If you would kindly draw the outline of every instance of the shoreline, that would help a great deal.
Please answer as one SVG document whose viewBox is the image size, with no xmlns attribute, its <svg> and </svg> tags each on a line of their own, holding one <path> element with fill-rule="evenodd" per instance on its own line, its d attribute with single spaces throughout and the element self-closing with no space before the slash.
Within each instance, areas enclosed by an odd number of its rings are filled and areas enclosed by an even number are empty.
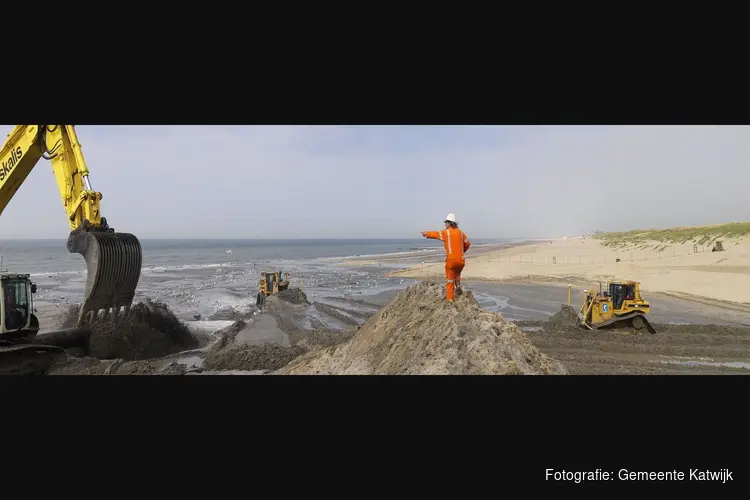
<svg viewBox="0 0 750 500">
<path fill-rule="evenodd" d="M 376 255 L 318 259 L 323 260 L 337 266 L 354 267 L 363 267 L 378 266 L 383 263 L 404 265 L 413 264 L 431 264 L 445 261 L 444 248 L 436 245 L 434 248 L 410 252 L 401 252 Z M 525 240 L 508 242 L 488 243 L 473 245 L 469 251 L 472 257 L 489 254 L 496 251 L 530 244 L 534 241 L 550 241 L 548 240 Z M 386 277 L 402 277 L 400 276 L 393 276 L 389 273 Z"/>
<path fill-rule="evenodd" d="M 271 261 L 276 261 L 278 265 L 282 266 L 287 263 L 304 262 L 346 267 L 375 265 L 379 262 L 407 262 L 420 260 L 435 262 L 442 259 L 443 248 L 439 245 L 427 246 L 418 246 L 425 241 L 415 240 L 412 248 L 397 251 L 371 254 L 359 254 L 335 256 L 269 259 L 265 257 L 255 260 L 220 260 L 225 253 L 217 254 L 217 261 L 197 263 L 176 263 L 168 264 L 144 262 L 141 269 L 142 273 L 160 273 L 189 270 L 217 269 L 222 268 L 239 268 L 249 266 L 265 266 Z M 34 270 L 29 274 L 33 277 L 72 276 L 87 273 L 84 262 L 76 259 L 68 269 L 62 270 L 57 269 L 53 270 L 48 269 Z M 507 242 L 503 241 L 488 243 L 480 243 L 473 246 L 471 251 L 477 254 L 508 247 L 520 245 L 540 240 L 512 240 Z M 17 243 L 25 240 L 11 239 L 7 241 Z M 168 238 L 163 241 L 173 241 Z M 324 239 L 319 241 L 332 241 Z M 360 241 L 371 241 L 364 239 Z"/>
</svg>

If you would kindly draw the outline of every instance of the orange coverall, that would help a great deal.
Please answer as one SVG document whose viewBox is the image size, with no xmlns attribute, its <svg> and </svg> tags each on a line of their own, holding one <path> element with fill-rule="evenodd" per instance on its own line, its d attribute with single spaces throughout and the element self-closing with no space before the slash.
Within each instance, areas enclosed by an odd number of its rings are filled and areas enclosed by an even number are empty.
<svg viewBox="0 0 750 500">
<path fill-rule="evenodd" d="M 454 300 L 455 288 L 455 282 L 461 280 L 461 273 L 465 265 L 465 259 L 464 254 L 470 247 L 470 242 L 464 232 L 457 228 L 449 228 L 441 231 L 426 231 L 424 234 L 426 238 L 433 239 L 438 239 L 444 242 L 446 253 L 446 262 L 445 266 L 446 280 L 446 299 L 451 302 Z"/>
</svg>

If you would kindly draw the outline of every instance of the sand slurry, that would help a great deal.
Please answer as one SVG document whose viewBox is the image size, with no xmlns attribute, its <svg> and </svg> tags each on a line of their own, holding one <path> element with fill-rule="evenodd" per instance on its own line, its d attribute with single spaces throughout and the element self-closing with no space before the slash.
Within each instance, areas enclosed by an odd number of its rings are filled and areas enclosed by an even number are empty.
<svg viewBox="0 0 750 500">
<path fill-rule="evenodd" d="M 290 345 L 286 346 L 273 343 L 255 344 L 239 343 L 238 337 L 242 331 L 254 328 L 255 318 L 237 321 L 231 326 L 216 333 L 218 340 L 210 349 L 203 363 L 203 369 L 208 372 L 223 371 L 261 371 L 265 373 L 279 369 L 301 355 L 320 348 L 338 344 L 350 338 L 354 331 L 332 331 L 321 328 L 312 331 L 302 330 L 293 320 L 295 315 L 304 313 L 305 308 L 311 306 L 305 293 L 297 288 L 291 288 L 268 298 L 264 310 L 258 314 L 270 315 L 274 319 L 277 326 L 289 336 Z"/>
<path fill-rule="evenodd" d="M 172 354 L 197 348 L 206 342 L 204 338 L 192 335 L 185 324 L 178 319 L 166 304 L 156 301 L 148 300 L 132 307 L 130 312 L 126 317 L 117 319 L 111 316 L 94 324 L 87 344 L 83 349 L 83 357 L 68 355 L 59 357 L 46 371 L 47 375 L 152 374 L 180 374 L 186 371 L 184 367 L 165 358 Z M 66 328 L 74 326 L 80 306 L 72 306 L 64 315 L 61 327 Z"/>
</svg>

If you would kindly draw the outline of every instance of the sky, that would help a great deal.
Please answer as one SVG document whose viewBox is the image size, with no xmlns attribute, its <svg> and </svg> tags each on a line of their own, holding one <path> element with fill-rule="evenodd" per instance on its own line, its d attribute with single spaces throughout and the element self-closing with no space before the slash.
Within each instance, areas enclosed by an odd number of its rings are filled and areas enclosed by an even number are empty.
<svg viewBox="0 0 750 500">
<path fill-rule="evenodd" d="M 103 193 L 102 213 L 115 230 L 132 233 L 142 238 L 420 238 L 420 231 L 442 229 L 444 216 L 453 212 L 470 238 L 554 238 L 603 231 L 718 223 L 750 219 L 750 126 L 90 126 L 78 125 L 77 130 L 94 189 Z M 67 238 L 69 229 L 50 164 L 41 159 L 0 217 L 0 238 Z"/>
</svg>

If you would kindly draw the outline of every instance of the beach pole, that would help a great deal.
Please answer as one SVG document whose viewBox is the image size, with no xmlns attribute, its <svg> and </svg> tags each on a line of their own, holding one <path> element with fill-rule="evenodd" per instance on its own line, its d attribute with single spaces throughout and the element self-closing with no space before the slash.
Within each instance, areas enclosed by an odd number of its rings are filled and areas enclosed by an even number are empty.
<svg viewBox="0 0 750 500">
<path fill-rule="evenodd" d="M 571 291 L 572 285 L 568 285 L 568 319 L 570 319 L 570 315 L 571 299 Z"/>
</svg>

